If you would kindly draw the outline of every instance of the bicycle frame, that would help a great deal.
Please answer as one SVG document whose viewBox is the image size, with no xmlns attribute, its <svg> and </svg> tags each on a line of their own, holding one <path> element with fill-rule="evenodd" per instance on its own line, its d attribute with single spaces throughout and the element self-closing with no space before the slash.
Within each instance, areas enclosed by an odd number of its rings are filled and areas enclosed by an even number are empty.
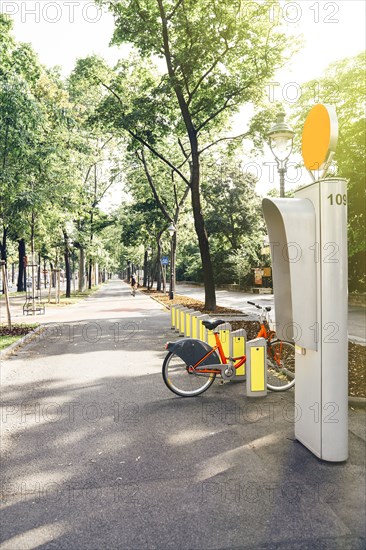
<svg viewBox="0 0 366 550">
<path fill-rule="evenodd" d="M 212 354 L 217 351 L 218 351 L 220 358 L 222 364 L 226 365 L 231 361 L 234 363 L 233 366 L 236 370 L 246 362 L 246 355 L 242 356 L 230 358 L 225 356 L 219 334 L 216 332 L 214 332 L 215 340 L 215 344 L 213 348 L 203 357 L 196 364 L 189 368 L 189 372 L 193 373 L 204 374 L 221 374 L 221 369 L 211 369 L 206 367 L 196 370 L 199 365 Z"/>
<path fill-rule="evenodd" d="M 222 374 L 222 369 L 205 367 L 198 368 L 200 367 L 198 366 L 214 353 L 218 351 L 221 362 L 224 365 L 231 363 L 233 368 L 237 369 L 246 363 L 246 355 L 235 357 L 226 357 L 223 348 L 220 338 L 219 332 L 214 332 L 215 340 L 215 344 L 212 349 L 207 352 L 198 362 L 188 368 L 188 372 L 198 374 L 215 374 L 217 375 Z M 268 312 L 266 314 L 263 309 L 260 320 L 260 329 L 256 337 L 258 338 L 262 337 L 269 343 L 275 336 L 275 331 L 267 330 L 265 323 L 266 319 L 268 323 Z M 280 357 L 273 357 L 278 364 L 280 363 Z"/>
</svg>

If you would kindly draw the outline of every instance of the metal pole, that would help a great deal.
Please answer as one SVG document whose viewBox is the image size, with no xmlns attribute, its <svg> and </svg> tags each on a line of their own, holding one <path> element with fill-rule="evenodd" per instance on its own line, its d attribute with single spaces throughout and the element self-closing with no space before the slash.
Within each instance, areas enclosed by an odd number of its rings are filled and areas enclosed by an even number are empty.
<svg viewBox="0 0 366 550">
<path fill-rule="evenodd" d="M 285 197 L 285 169 L 283 168 L 279 168 L 278 170 L 280 177 L 280 197 L 283 198 Z"/>
</svg>

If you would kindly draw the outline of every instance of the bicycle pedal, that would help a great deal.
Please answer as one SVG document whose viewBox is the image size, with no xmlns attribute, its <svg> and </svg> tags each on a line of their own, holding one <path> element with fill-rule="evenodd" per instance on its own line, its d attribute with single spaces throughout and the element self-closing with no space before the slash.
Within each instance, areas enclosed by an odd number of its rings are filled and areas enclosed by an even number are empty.
<svg viewBox="0 0 366 550">
<path fill-rule="evenodd" d="M 223 385 L 228 383 L 230 381 L 228 380 L 223 380 L 222 378 L 219 382 L 220 385 Z"/>
</svg>

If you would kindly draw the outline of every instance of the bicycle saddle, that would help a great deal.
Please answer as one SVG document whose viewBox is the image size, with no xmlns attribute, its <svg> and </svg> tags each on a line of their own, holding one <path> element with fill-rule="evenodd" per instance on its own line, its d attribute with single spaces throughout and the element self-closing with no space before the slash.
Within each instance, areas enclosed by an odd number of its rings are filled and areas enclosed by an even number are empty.
<svg viewBox="0 0 366 550">
<path fill-rule="evenodd" d="M 227 321 L 223 320 L 216 320 L 216 321 L 209 322 L 211 321 L 202 321 L 202 325 L 206 327 L 209 330 L 213 330 L 218 326 L 225 323 Z"/>
</svg>

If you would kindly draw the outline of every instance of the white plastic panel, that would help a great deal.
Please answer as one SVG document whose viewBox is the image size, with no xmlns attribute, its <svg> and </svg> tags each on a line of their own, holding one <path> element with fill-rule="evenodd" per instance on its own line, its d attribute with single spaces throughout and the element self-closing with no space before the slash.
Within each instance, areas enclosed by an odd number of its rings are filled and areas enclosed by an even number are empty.
<svg viewBox="0 0 366 550">
<path fill-rule="evenodd" d="M 262 205 L 269 236 L 271 249 L 276 321 L 276 331 L 279 338 L 286 340 L 294 340 L 300 347 L 316 350 L 317 344 L 312 326 L 317 322 L 317 296 L 316 265 L 314 261 L 314 246 L 316 239 L 316 226 L 314 206 L 309 199 L 264 199 Z"/>
</svg>

